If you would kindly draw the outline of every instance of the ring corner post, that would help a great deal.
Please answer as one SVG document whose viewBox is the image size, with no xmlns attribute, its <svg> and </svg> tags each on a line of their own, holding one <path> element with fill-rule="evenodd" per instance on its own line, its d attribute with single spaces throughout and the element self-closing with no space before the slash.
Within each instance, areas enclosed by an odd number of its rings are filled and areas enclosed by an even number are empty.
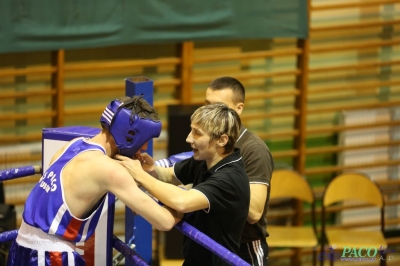
<svg viewBox="0 0 400 266">
<path fill-rule="evenodd" d="M 152 225 L 140 216 L 134 214 L 130 209 L 126 207 L 125 218 L 125 242 L 129 245 L 134 244 L 136 252 L 150 265 L 152 260 Z M 143 94 L 143 98 L 151 105 L 153 106 L 153 81 L 147 77 L 139 76 L 140 77 L 125 78 L 125 90 L 126 96 L 131 96 Z M 148 144 L 148 148 L 147 152 L 152 156 L 153 150 L 153 142 L 151 139 Z M 127 266 L 134 266 L 133 262 L 126 260 L 125 262 Z"/>
</svg>

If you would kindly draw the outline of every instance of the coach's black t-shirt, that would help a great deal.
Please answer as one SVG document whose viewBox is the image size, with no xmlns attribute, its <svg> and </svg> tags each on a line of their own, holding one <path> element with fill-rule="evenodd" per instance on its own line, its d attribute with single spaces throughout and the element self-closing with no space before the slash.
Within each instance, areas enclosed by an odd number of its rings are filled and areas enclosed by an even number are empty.
<svg viewBox="0 0 400 266">
<path fill-rule="evenodd" d="M 208 170 L 205 161 L 196 161 L 192 157 L 174 165 L 175 176 L 184 184 L 188 184 L 193 183 L 193 188 L 203 193 L 209 202 L 209 208 L 207 209 L 196 211 L 186 217 L 187 222 L 232 252 L 236 254 L 239 248 L 242 231 L 247 218 L 250 200 L 250 192 L 249 181 L 242 162 L 239 149 L 235 149 L 235 152 L 229 155 Z M 185 236 L 183 245 L 184 265 L 190 266 L 221 265 L 230 265 L 213 253 L 189 238 Z"/>
</svg>

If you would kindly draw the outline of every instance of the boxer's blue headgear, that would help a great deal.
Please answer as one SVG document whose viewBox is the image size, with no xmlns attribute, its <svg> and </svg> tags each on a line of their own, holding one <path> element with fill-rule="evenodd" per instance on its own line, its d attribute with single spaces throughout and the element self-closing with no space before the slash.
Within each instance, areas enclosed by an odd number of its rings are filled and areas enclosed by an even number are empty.
<svg viewBox="0 0 400 266">
<path fill-rule="evenodd" d="M 136 102 L 139 98 L 135 102 L 133 100 L 123 103 L 118 100 L 112 101 L 104 110 L 100 119 L 102 126 L 108 129 L 112 136 L 119 150 L 119 154 L 132 158 L 143 145 L 152 138 L 159 137 L 161 130 L 161 122 L 152 120 L 149 118 L 145 118 L 139 117 L 138 112 L 143 109 L 139 108 Z M 132 110 L 124 106 L 133 105 Z"/>
</svg>

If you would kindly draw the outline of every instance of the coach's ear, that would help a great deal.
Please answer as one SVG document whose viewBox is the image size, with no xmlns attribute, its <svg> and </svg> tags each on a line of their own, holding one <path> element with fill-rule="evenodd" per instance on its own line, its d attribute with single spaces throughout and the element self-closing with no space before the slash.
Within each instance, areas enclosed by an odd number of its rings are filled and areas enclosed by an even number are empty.
<svg viewBox="0 0 400 266">
<path fill-rule="evenodd" d="M 240 116 L 244 108 L 244 103 L 237 103 L 234 108 L 234 109 L 239 116 Z"/>
<path fill-rule="evenodd" d="M 218 139 L 217 144 L 218 146 L 223 147 L 226 145 L 229 139 L 227 135 L 224 134 Z"/>
</svg>

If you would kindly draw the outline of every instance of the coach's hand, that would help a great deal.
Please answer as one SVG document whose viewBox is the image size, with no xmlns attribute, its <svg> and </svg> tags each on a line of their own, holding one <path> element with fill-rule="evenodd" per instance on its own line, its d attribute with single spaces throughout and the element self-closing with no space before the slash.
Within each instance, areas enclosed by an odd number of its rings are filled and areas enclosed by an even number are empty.
<svg viewBox="0 0 400 266">
<path fill-rule="evenodd" d="M 126 169 L 127 169 L 130 174 L 134 179 L 134 180 L 140 184 L 141 183 L 140 178 L 147 175 L 145 171 L 142 167 L 142 161 L 139 159 L 133 159 L 117 154 L 119 155 L 115 155 L 115 159 Z"/>
<path fill-rule="evenodd" d="M 148 173 L 153 173 L 151 172 L 155 171 L 155 164 L 154 160 L 148 153 L 144 152 L 136 156 L 136 160 L 137 158 L 141 163 L 143 170 L 144 170 Z"/>
</svg>

